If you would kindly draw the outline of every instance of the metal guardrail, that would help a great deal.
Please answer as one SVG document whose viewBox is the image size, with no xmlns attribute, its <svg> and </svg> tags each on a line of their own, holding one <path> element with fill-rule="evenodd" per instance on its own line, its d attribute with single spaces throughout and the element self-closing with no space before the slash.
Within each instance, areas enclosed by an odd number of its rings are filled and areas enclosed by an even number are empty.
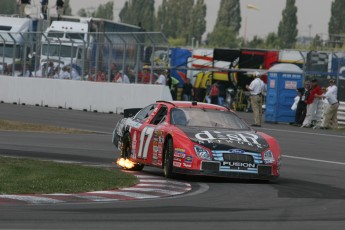
<svg viewBox="0 0 345 230">
<path fill-rule="evenodd" d="M 345 125 L 345 102 L 340 102 L 340 104 L 338 110 L 337 116 L 338 120 L 338 125 L 344 127 Z"/>
</svg>

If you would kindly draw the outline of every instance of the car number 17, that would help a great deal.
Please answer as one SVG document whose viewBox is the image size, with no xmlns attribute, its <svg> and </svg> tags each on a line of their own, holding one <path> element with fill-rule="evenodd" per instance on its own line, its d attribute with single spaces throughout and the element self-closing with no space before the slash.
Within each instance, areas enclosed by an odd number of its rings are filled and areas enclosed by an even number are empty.
<svg viewBox="0 0 345 230">
<path fill-rule="evenodd" d="M 141 158 L 146 159 L 148 154 L 148 150 L 154 131 L 154 127 L 145 127 L 142 131 L 140 137 L 140 142 L 138 154 L 138 158 Z M 147 137 L 145 141 L 145 139 L 146 135 Z"/>
</svg>

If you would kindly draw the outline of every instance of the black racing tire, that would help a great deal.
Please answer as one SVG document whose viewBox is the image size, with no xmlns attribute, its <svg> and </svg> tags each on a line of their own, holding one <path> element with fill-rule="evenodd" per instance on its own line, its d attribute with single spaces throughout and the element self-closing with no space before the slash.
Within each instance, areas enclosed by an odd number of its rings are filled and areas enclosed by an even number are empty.
<svg viewBox="0 0 345 230">
<path fill-rule="evenodd" d="M 123 138 L 123 141 L 121 149 L 121 158 L 128 159 L 130 159 L 131 151 L 131 142 L 130 133 L 128 132 L 126 132 Z M 122 168 L 131 171 L 141 171 L 144 167 L 144 165 L 142 164 L 137 163 L 134 167 L 129 169 L 127 168 Z"/>
<path fill-rule="evenodd" d="M 174 178 L 175 176 L 175 174 L 173 172 L 173 156 L 174 152 L 173 141 L 171 138 L 168 138 L 166 142 L 164 153 L 164 167 L 163 165 L 164 172 L 164 176 L 167 178 Z"/>
</svg>

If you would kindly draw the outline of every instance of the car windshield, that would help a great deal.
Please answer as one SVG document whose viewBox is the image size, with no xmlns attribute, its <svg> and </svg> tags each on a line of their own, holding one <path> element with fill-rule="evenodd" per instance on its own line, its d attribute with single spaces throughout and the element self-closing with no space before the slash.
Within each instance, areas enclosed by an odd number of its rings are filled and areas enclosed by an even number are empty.
<svg viewBox="0 0 345 230">
<path fill-rule="evenodd" d="M 248 130 L 249 128 L 238 116 L 230 112 L 226 111 L 222 111 L 210 109 L 194 108 L 175 108 L 171 110 L 171 124 L 176 125 L 180 125 L 192 127 L 213 127 L 217 128 L 238 129 L 243 129 Z"/>
</svg>

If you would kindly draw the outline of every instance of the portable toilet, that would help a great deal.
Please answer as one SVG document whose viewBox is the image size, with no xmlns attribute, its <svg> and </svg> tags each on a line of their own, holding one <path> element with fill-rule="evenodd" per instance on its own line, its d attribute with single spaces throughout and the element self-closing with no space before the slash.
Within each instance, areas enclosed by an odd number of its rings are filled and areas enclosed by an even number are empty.
<svg viewBox="0 0 345 230">
<path fill-rule="evenodd" d="M 297 95 L 297 89 L 303 87 L 303 72 L 297 65 L 291 64 L 276 64 L 268 70 L 267 90 L 266 99 L 265 122 L 272 122 L 276 123 L 281 122 L 286 122 L 290 123 L 295 121 L 295 112 L 291 108 L 294 102 L 294 99 Z"/>
</svg>

